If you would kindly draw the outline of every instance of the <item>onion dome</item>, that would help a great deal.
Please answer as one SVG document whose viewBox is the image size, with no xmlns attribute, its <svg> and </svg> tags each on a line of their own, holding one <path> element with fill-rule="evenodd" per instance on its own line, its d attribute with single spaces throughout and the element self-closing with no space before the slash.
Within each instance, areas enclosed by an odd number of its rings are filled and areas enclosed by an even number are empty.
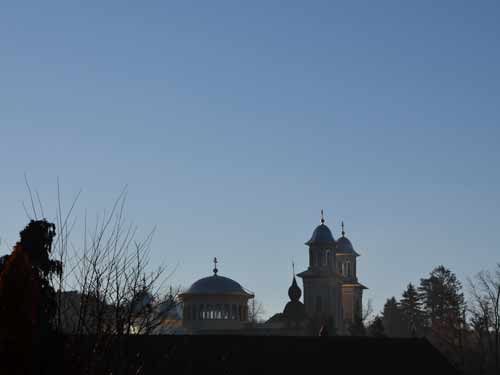
<svg viewBox="0 0 500 375">
<path fill-rule="evenodd" d="M 292 284 L 288 290 L 288 294 L 291 300 L 286 305 L 283 312 L 283 316 L 286 320 L 295 321 L 301 321 L 306 318 L 305 308 L 304 304 L 299 301 L 302 293 L 296 282 L 295 275 L 293 278 Z"/>
<path fill-rule="evenodd" d="M 293 279 L 292 284 L 288 290 L 288 294 L 291 301 L 299 301 L 302 293 L 300 288 L 298 286 L 294 275 Z"/>
<path fill-rule="evenodd" d="M 318 245 L 335 245 L 335 240 L 333 237 L 332 233 L 328 227 L 324 223 L 325 221 L 323 215 L 323 210 L 321 210 L 321 224 L 315 228 L 315 229 L 310 240 L 304 243 L 309 246 Z"/>
</svg>

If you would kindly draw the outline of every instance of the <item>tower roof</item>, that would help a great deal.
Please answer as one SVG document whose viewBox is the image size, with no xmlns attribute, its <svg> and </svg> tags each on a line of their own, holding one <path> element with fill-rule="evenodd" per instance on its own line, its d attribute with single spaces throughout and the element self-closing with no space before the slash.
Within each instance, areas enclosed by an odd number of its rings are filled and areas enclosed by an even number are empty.
<svg viewBox="0 0 500 375">
<path fill-rule="evenodd" d="M 288 292 L 289 297 L 291 301 L 299 301 L 302 293 L 301 289 L 298 287 L 295 276 L 293 278 L 292 285 L 289 287 Z"/>
<path fill-rule="evenodd" d="M 305 308 L 304 304 L 299 301 L 302 293 L 300 288 L 298 286 L 296 281 L 295 274 L 293 277 L 292 284 L 289 289 L 288 293 L 290 300 L 286 305 L 283 312 L 283 317 L 288 320 L 295 321 L 300 321 L 306 318 Z"/>
<path fill-rule="evenodd" d="M 218 270 L 217 266 L 218 260 L 214 257 L 214 270 L 213 268 L 214 275 L 202 278 L 193 283 L 187 291 L 181 294 L 181 296 L 194 295 L 221 295 L 244 296 L 248 298 L 253 298 L 253 294 L 248 292 L 236 281 L 226 277 L 218 275 Z"/>
<path fill-rule="evenodd" d="M 332 233 L 329 228 L 325 224 L 324 213 L 321 209 L 321 216 L 320 225 L 316 227 L 312 235 L 310 240 L 304 243 L 309 246 L 318 245 L 335 245 L 335 241 L 333 237 Z"/>
<path fill-rule="evenodd" d="M 242 286 L 237 282 L 229 278 L 222 276 L 216 275 L 206 277 L 198 280 L 192 284 L 190 288 L 183 294 L 194 294 L 198 295 L 202 294 L 207 295 L 221 294 L 238 295 L 249 296 L 253 295 L 247 292 L 246 292 Z"/>
<path fill-rule="evenodd" d="M 305 244 L 309 246 L 316 245 L 333 245 L 336 243 L 331 231 L 330 230 L 328 226 L 323 223 L 320 224 L 320 225 L 316 227 L 309 241 L 308 240 Z"/>
<path fill-rule="evenodd" d="M 342 222 L 342 235 L 337 241 L 336 250 L 337 254 L 352 254 L 356 256 L 360 255 L 355 251 L 351 242 L 345 235 L 344 222 Z"/>
</svg>

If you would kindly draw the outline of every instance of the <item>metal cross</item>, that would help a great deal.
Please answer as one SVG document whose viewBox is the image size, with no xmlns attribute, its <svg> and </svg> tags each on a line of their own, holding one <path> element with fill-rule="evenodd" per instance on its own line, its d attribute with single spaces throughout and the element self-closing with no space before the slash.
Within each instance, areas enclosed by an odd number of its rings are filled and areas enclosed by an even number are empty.
<svg viewBox="0 0 500 375">
<path fill-rule="evenodd" d="M 214 276 L 217 276 L 218 269 L 217 268 L 217 264 L 218 262 L 216 257 L 214 257 L 213 263 L 214 261 L 214 266 L 213 273 L 214 271 Z"/>
</svg>

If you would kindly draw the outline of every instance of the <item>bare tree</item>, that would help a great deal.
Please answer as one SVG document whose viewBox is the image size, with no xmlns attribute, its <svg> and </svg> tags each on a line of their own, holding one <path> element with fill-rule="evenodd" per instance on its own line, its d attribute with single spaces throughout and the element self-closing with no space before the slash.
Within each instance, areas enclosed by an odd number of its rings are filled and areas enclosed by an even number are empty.
<svg viewBox="0 0 500 375">
<path fill-rule="evenodd" d="M 248 308 L 248 319 L 250 323 L 254 324 L 262 322 L 263 318 L 265 314 L 265 310 L 261 301 L 255 298 L 254 298 L 250 300 Z"/>
<path fill-rule="evenodd" d="M 364 305 L 362 307 L 361 318 L 363 323 L 366 324 L 366 322 L 368 322 L 372 316 L 373 312 L 372 300 L 370 299 L 368 299 Z"/>
<path fill-rule="evenodd" d="M 127 336 L 142 334 L 153 334 L 167 331 L 172 321 L 170 313 L 176 307 L 178 290 L 166 292 L 166 283 L 173 271 L 167 274 L 165 265 L 153 266 L 150 261 L 150 252 L 154 229 L 139 240 L 138 227 L 127 221 L 125 213 L 126 193 L 125 188 L 113 204 L 110 211 L 101 215 L 90 226 L 86 211 L 80 226 L 73 212 L 80 194 L 75 197 L 65 212 L 62 207 L 62 200 L 58 181 L 57 192 L 58 207 L 55 220 L 58 234 L 54 243 L 54 255 L 63 266 L 62 273 L 50 281 L 57 292 L 58 307 L 55 325 L 59 331 L 72 339 L 69 351 L 65 357 L 68 363 L 73 364 L 72 372 L 87 373 L 140 373 L 140 355 L 123 355 L 121 360 L 110 360 L 110 350 L 117 347 L 116 342 Z M 29 191 L 34 217 L 38 215 L 31 189 Z M 82 355 L 82 342 L 86 344 L 86 356 Z M 77 242 L 75 234 L 78 230 L 81 240 Z M 39 199 L 40 212 L 42 207 Z"/>
<path fill-rule="evenodd" d="M 487 367 L 489 363 L 494 363 L 494 370 L 497 375 L 500 371 L 500 262 L 496 267 L 494 271 L 480 271 L 474 278 L 468 280 L 471 297 L 469 304 L 469 310 L 472 316 L 471 320 L 477 336 L 478 342 L 483 358 Z"/>
</svg>

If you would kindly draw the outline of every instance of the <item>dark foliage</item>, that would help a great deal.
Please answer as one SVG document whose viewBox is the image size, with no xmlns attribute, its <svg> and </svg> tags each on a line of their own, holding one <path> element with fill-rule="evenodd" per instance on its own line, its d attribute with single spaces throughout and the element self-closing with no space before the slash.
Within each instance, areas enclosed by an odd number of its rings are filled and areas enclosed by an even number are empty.
<svg viewBox="0 0 500 375">
<path fill-rule="evenodd" d="M 384 306 L 382 317 L 385 333 L 390 337 L 408 337 L 408 331 L 407 329 L 408 325 L 405 316 L 398 303 L 395 297 L 391 297 L 391 298 L 387 300 Z"/>
<path fill-rule="evenodd" d="M 0 335 L 0 353 L 3 357 L 5 367 L 9 372 L 28 373 L 39 367 L 44 350 L 48 350 L 44 343 L 53 332 L 53 319 L 57 308 L 55 292 L 50 283 L 52 275 L 56 274 L 61 272 L 61 263 L 49 259 L 53 239 L 55 235 L 55 225 L 44 220 L 30 222 L 20 234 L 20 241 L 16 244 L 12 253 L 4 261 L 0 276 L 0 322 L 1 326 Z"/>
<path fill-rule="evenodd" d="M 411 336 L 422 335 L 425 326 L 424 317 L 424 312 L 422 308 L 422 297 L 412 283 L 409 283 L 406 290 L 403 292 L 402 297 L 399 303 L 399 307 L 404 315 L 407 326 L 407 331 Z"/>
</svg>

